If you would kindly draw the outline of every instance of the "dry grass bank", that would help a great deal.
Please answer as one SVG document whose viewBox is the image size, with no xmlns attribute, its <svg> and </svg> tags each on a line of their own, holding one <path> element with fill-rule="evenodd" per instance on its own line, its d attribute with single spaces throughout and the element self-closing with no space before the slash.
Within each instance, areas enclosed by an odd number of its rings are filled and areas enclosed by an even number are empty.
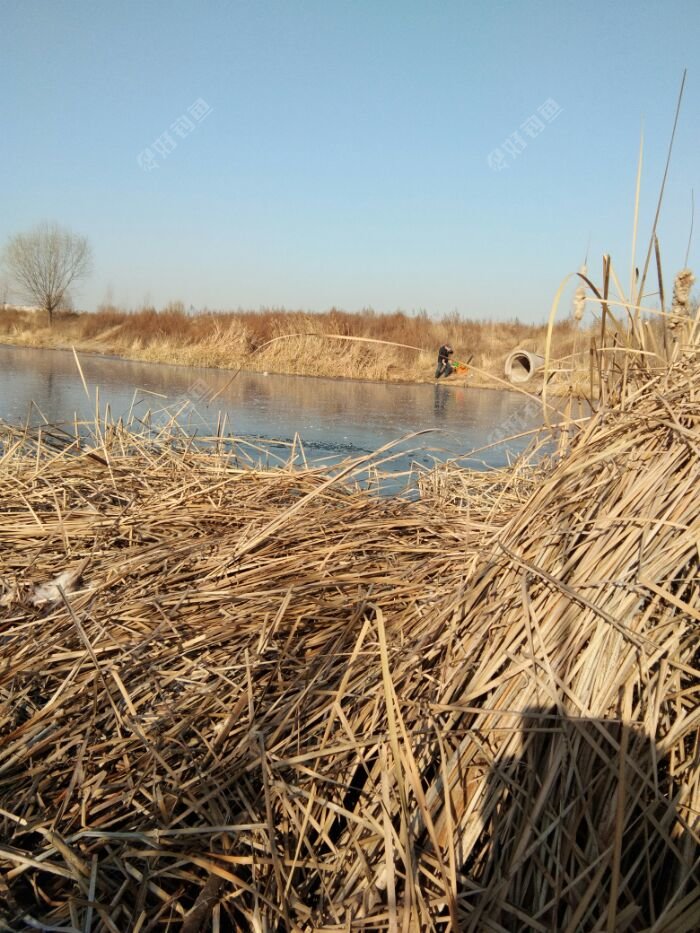
<svg viewBox="0 0 700 933">
<path fill-rule="evenodd" d="M 600 409 L 549 462 L 484 475 L 451 470 L 424 480 L 422 501 L 379 500 L 310 469 L 260 473 L 232 452 L 198 450 L 185 438 L 136 437 L 119 426 L 101 425 L 91 440 L 4 431 L 0 464 L 0 735 L 1 919 L 9 929 L 60 927 L 75 930 L 351 930 L 532 931 L 567 930 L 694 931 L 700 927 L 700 366 L 700 320 L 688 322 L 663 373 L 650 370 L 647 356 L 631 352 L 607 367 Z"/>
<path fill-rule="evenodd" d="M 273 372 L 398 381 L 423 381 L 433 379 L 438 346 L 447 341 L 455 348 L 455 357 L 465 361 L 473 355 L 469 383 L 498 385 L 489 375 L 502 377 L 505 358 L 515 346 L 542 352 L 546 326 L 531 326 L 516 322 L 471 321 L 453 315 L 436 322 L 426 315 L 378 314 L 369 311 L 350 313 L 334 310 L 322 314 L 276 311 L 216 313 L 189 316 L 177 305 L 160 311 L 150 308 L 131 313 L 108 307 L 94 313 L 58 313 L 50 330 L 41 314 L 9 310 L 0 312 L 0 342 L 42 347 L 74 346 L 80 350 L 116 354 L 133 359 L 190 365 L 249 369 Z M 557 355 L 569 355 L 576 339 L 576 326 L 567 320 L 556 327 L 555 344 Z M 315 334 L 366 338 L 417 347 L 421 351 L 361 342 L 331 340 Z"/>
</svg>

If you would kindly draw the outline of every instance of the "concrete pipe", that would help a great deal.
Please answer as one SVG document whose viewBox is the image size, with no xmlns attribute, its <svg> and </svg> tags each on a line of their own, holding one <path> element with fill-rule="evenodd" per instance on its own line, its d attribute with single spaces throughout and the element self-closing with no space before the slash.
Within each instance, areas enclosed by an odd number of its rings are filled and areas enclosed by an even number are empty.
<svg viewBox="0 0 700 933">
<path fill-rule="evenodd" d="M 505 362 L 505 376 L 512 383 L 524 383 L 528 381 L 532 378 L 536 371 L 542 368 L 544 364 L 544 357 L 540 355 L 526 350 L 516 349 L 509 354 Z"/>
</svg>

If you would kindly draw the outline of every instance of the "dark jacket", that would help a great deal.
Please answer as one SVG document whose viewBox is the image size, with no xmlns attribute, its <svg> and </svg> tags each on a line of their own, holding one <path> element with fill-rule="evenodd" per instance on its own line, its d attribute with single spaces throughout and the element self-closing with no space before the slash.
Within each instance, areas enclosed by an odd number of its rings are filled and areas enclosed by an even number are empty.
<svg viewBox="0 0 700 933">
<path fill-rule="evenodd" d="M 444 345 L 439 348 L 438 355 L 438 363 L 444 363 L 449 362 L 449 357 L 453 352 L 452 350 L 448 350 L 446 346 Z"/>
</svg>

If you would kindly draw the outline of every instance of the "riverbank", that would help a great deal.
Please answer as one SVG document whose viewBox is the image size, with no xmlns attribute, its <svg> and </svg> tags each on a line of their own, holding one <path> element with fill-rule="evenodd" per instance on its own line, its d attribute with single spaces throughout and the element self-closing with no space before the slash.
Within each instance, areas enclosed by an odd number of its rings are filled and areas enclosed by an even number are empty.
<svg viewBox="0 0 700 933">
<path fill-rule="evenodd" d="M 444 467 L 424 476 L 420 502 L 372 497 L 350 485 L 360 462 L 337 466 L 332 477 L 318 469 L 259 470 L 239 455 L 198 447 L 177 432 L 135 435 L 113 421 L 96 426 L 93 436 L 5 429 L 0 435 L 0 794 L 4 833 L 0 927 L 88 929 L 87 910 L 109 931 L 163 923 L 190 933 L 203 929 L 384 929 L 440 929 L 585 928 L 697 929 L 700 922 L 697 782 L 699 499 L 693 494 L 700 468 L 700 370 L 689 338 L 686 357 L 661 377 L 628 370 L 620 402 L 558 437 L 560 450 L 546 462 L 481 473 Z"/>
<path fill-rule="evenodd" d="M 542 352 L 546 327 L 512 322 L 469 321 L 453 315 L 436 322 L 424 315 L 329 312 L 321 314 L 275 311 L 219 313 L 188 315 L 177 306 L 158 311 L 151 308 L 132 313 L 109 307 L 95 313 L 56 313 L 52 328 L 38 311 L 0 310 L 0 342 L 15 346 L 78 350 L 140 361 L 299 375 L 350 378 L 389 382 L 433 382 L 437 348 L 446 341 L 455 348 L 455 360 L 471 361 L 467 377 L 455 375 L 445 382 L 495 388 L 504 387 L 503 368 L 506 356 L 516 347 Z M 571 353 L 577 338 L 576 327 L 569 320 L 555 327 L 553 355 L 564 356 Z"/>
</svg>

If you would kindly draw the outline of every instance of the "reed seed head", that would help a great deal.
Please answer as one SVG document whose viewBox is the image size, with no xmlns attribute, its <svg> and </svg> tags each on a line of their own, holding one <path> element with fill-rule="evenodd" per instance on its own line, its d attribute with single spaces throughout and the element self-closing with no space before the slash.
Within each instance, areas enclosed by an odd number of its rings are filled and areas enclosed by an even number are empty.
<svg viewBox="0 0 700 933">
<path fill-rule="evenodd" d="M 687 268 L 682 270 L 677 274 L 674 282 L 672 306 L 672 315 L 686 315 L 689 311 L 689 303 L 691 288 L 695 281 L 695 277 L 690 269 Z M 670 323 L 672 327 L 678 324 L 678 320 L 672 320 Z"/>
</svg>

